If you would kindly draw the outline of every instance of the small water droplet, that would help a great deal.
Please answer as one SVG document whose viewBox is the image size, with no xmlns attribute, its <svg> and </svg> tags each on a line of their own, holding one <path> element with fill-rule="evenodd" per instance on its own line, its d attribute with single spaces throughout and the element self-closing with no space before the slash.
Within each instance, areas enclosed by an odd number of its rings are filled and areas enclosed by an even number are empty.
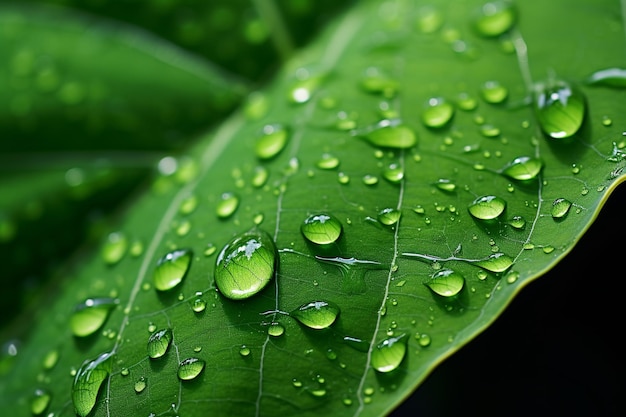
<svg viewBox="0 0 626 417">
<path fill-rule="evenodd" d="M 44 413 L 48 407 L 50 403 L 51 399 L 51 394 L 48 390 L 39 388 L 35 390 L 33 397 L 31 401 L 31 411 L 33 415 L 38 416 Z"/>
<path fill-rule="evenodd" d="M 512 1 L 503 0 L 501 1 L 495 1 L 484 4 L 481 8 L 477 18 L 474 23 L 474 25 L 478 33 L 486 37 L 496 37 L 501 35 L 508 31 L 514 24 L 516 19 L 516 14 Z"/>
<path fill-rule="evenodd" d="M 338 167 L 340 162 L 338 158 L 330 154 L 326 153 L 324 153 L 321 158 L 320 158 L 316 164 L 318 168 L 323 169 L 329 170 L 330 169 L 334 169 Z"/>
<path fill-rule="evenodd" d="M 419 30 L 423 33 L 433 33 L 437 31 L 442 25 L 444 20 L 443 15 L 439 9 L 429 5 L 421 7 L 418 11 L 417 24 Z"/>
<path fill-rule="evenodd" d="M 370 67 L 366 69 L 365 74 L 361 80 L 360 84 L 364 91 L 369 92 L 367 93 L 381 94 L 388 98 L 392 97 L 396 94 L 398 87 L 398 82 L 387 75 L 377 67 Z"/>
<path fill-rule="evenodd" d="M 172 289 L 182 282 L 190 266 L 192 258 L 192 251 L 189 249 L 179 249 L 168 253 L 158 260 L 154 273 L 153 278 L 155 289 L 159 291 L 167 291 Z"/>
<path fill-rule="evenodd" d="M 519 230 L 524 229 L 524 228 L 526 224 L 526 220 L 521 216 L 513 216 L 508 222 L 508 224 L 514 228 Z"/>
<path fill-rule="evenodd" d="M 196 208 L 198 204 L 198 200 L 197 196 L 193 195 L 186 197 L 181 203 L 180 207 L 179 208 L 179 212 L 184 215 L 186 215 L 192 213 Z"/>
<path fill-rule="evenodd" d="M 384 121 L 385 123 L 381 122 L 375 129 L 366 134 L 366 138 L 372 145 L 380 147 L 403 149 L 407 149 L 413 147 L 418 142 L 414 131 L 408 126 L 401 124 L 393 124 L 388 121 Z"/>
<path fill-rule="evenodd" d="M 288 131 L 284 126 L 277 124 L 273 124 L 264 126 L 262 136 L 258 138 L 255 147 L 256 156 L 260 159 L 265 160 L 271 159 L 280 153 L 285 148 L 288 138 Z"/>
<path fill-rule="evenodd" d="M 460 109 L 464 111 L 471 111 L 476 109 L 478 105 L 478 100 L 466 92 L 462 92 L 457 95 L 456 100 L 456 106 Z"/>
<path fill-rule="evenodd" d="M 454 114 L 454 106 L 449 102 L 443 98 L 439 97 L 429 98 L 426 109 L 422 114 L 422 121 L 426 127 L 433 128 L 440 128 L 446 125 L 452 118 Z"/>
<path fill-rule="evenodd" d="M 272 322 L 268 327 L 267 331 L 268 335 L 272 336 L 273 337 L 279 337 L 283 335 L 285 331 L 285 330 L 284 326 L 277 322 Z"/>
<path fill-rule="evenodd" d="M 202 293 L 200 291 L 199 295 L 197 292 L 196 297 L 192 302 L 191 305 L 192 310 L 197 313 L 203 312 L 206 308 L 207 304 L 206 300 L 202 297 Z"/>
<path fill-rule="evenodd" d="M 266 184 L 269 174 L 268 170 L 265 167 L 259 166 L 255 168 L 252 180 L 252 185 L 257 188 L 259 188 Z"/>
<path fill-rule="evenodd" d="M 121 232 L 113 232 L 108 235 L 101 252 L 102 257 L 105 262 L 110 265 L 113 265 L 117 263 L 122 259 L 126 252 L 128 247 L 128 240 L 125 234 Z"/>
<path fill-rule="evenodd" d="M 93 334 L 102 327 L 112 310 L 120 301 L 112 298 L 90 298 L 75 306 L 74 310 L 70 319 L 70 327 L 74 335 L 78 337 L 85 337 Z"/>
<path fill-rule="evenodd" d="M 521 156 L 514 159 L 510 162 L 502 169 L 502 173 L 512 179 L 520 181 L 527 181 L 535 179 L 543 167 L 543 163 L 541 159 L 525 156 Z"/>
<path fill-rule="evenodd" d="M 125 367 L 124 367 L 120 370 L 120 374 L 123 376 L 128 376 L 130 373 L 129 369 Z"/>
<path fill-rule="evenodd" d="M 143 376 L 136 381 L 134 385 L 134 389 L 137 394 L 139 394 L 144 391 L 147 386 L 147 378 Z"/>
<path fill-rule="evenodd" d="M 431 343 L 431 338 L 428 334 L 422 333 L 420 334 L 416 334 L 416 338 L 418 342 L 418 344 L 422 347 L 426 347 L 430 345 Z"/>
<path fill-rule="evenodd" d="M 239 350 L 239 354 L 243 357 L 245 357 L 249 356 L 251 352 L 250 348 L 245 345 L 242 345 Z"/>
<path fill-rule="evenodd" d="M 183 381 L 193 380 L 202 372 L 205 366 L 205 361 L 198 358 L 192 357 L 184 360 L 180 362 L 177 373 L 179 379 Z"/>
<path fill-rule="evenodd" d="M 442 191 L 451 192 L 455 191 L 457 185 L 450 180 L 441 178 L 435 184 L 436 187 Z M 421 214 L 425 213 L 424 212 L 422 207 L 422 212 L 419 214 Z M 416 213 L 420 213 L 417 210 Z M 415 208 L 414 211 L 416 210 Z"/>
<path fill-rule="evenodd" d="M 513 263 L 513 259 L 503 253 L 494 253 L 487 258 L 482 260 L 475 261 L 474 263 L 484 269 L 496 273 L 500 273 L 506 271 Z"/>
<path fill-rule="evenodd" d="M 234 193 L 230 192 L 226 192 L 221 195 L 218 203 L 216 209 L 216 213 L 219 218 L 224 219 L 229 217 L 234 214 L 237 209 L 239 205 L 239 197 Z"/>
<path fill-rule="evenodd" d="M 459 273 L 449 269 L 443 269 L 438 271 L 424 284 L 435 293 L 443 297 L 453 297 L 460 293 L 465 283 L 464 277 Z"/>
<path fill-rule="evenodd" d="M 147 351 L 149 358 L 156 359 L 162 357 L 167 351 L 173 339 L 173 334 L 171 329 L 167 328 L 156 331 L 152 333 L 148 340 L 147 347 Z"/>
<path fill-rule="evenodd" d="M 586 82 L 591 85 L 599 85 L 613 87 L 622 88 L 626 87 L 626 69 L 618 68 L 609 68 L 597 71 L 592 74 L 587 78 Z"/>
<path fill-rule="evenodd" d="M 401 216 L 401 211 L 393 208 L 385 208 L 379 212 L 377 218 L 379 222 L 387 226 L 392 226 L 396 224 L 399 220 Z"/>
<path fill-rule="evenodd" d="M 498 104 L 503 102 L 507 99 L 508 95 L 508 89 L 502 85 L 497 81 L 487 81 L 482 87 L 481 91 L 483 99 L 488 103 L 493 104 Z"/>
<path fill-rule="evenodd" d="M 371 363 L 375 370 L 382 373 L 390 372 L 398 368 L 406 355 L 407 347 L 406 333 L 396 337 L 390 337 L 384 340 L 376 346 L 371 355 Z"/>
<path fill-rule="evenodd" d="M 379 180 L 377 176 L 369 174 L 367 174 L 363 176 L 362 180 L 365 185 L 373 185 L 377 184 Z"/>
<path fill-rule="evenodd" d="M 246 116 L 249 120 L 258 120 L 265 116 L 269 109 L 269 99 L 266 94 L 257 91 L 249 94 L 246 100 L 244 108 L 244 112 Z"/>
<path fill-rule="evenodd" d="M 55 349 L 50 351 L 44 356 L 43 363 L 43 367 L 45 370 L 49 370 L 53 369 L 56 365 L 58 361 L 59 357 L 59 351 Z"/>
<path fill-rule="evenodd" d="M 342 232 L 342 223 L 335 217 L 328 214 L 314 214 L 307 217 L 301 226 L 301 231 L 305 238 L 311 242 L 320 245 L 326 245 L 336 242 L 339 238 Z"/>
<path fill-rule="evenodd" d="M 217 249 L 217 248 L 214 244 L 210 243 L 208 243 L 203 253 L 204 255 L 208 257 L 215 253 Z"/>
<path fill-rule="evenodd" d="M 399 164 L 395 163 L 392 163 L 387 166 L 383 172 L 383 177 L 388 181 L 395 184 L 401 182 L 404 177 L 404 171 L 403 167 Z"/>
<path fill-rule="evenodd" d="M 301 323 L 310 328 L 315 329 L 324 329 L 330 327 L 338 317 L 340 310 L 338 306 L 331 302 L 325 301 L 313 301 L 302 305 L 297 309 L 291 312 L 290 315 L 297 319 Z"/>
<path fill-rule="evenodd" d="M 485 137 L 489 138 L 493 138 L 499 136 L 501 132 L 499 128 L 493 125 L 489 124 L 485 124 L 480 127 L 480 133 Z"/>
<path fill-rule="evenodd" d="M 483 196 L 477 198 L 469 205 L 468 210 L 473 217 L 480 220 L 491 220 L 495 219 L 503 213 L 506 207 L 506 201 L 501 198 L 491 195 Z"/>
<path fill-rule="evenodd" d="M 216 260 L 215 281 L 219 290 L 225 297 L 235 300 L 246 299 L 260 292 L 270 281 L 274 274 L 275 264 L 278 257 L 276 248 L 272 239 L 267 233 L 257 229 L 253 229 L 234 238 L 223 247 Z"/>
<path fill-rule="evenodd" d="M 76 373 L 72 387 L 72 400 L 76 413 L 82 417 L 86 417 L 92 410 L 95 405 L 100 388 L 109 375 L 111 370 L 111 363 L 110 359 L 114 353 L 103 353 L 93 360 L 88 360 L 83 363 Z"/>
<path fill-rule="evenodd" d="M 572 205 L 570 201 L 564 198 L 558 198 L 553 201 L 551 210 L 551 214 L 554 219 L 561 219 L 565 217 L 568 213 Z"/>
<path fill-rule="evenodd" d="M 144 248 L 142 241 L 136 240 L 132 242 L 129 252 L 134 258 L 140 257 L 143 252 Z"/>
<path fill-rule="evenodd" d="M 540 125 L 543 131 L 552 138 L 560 139 L 569 137 L 575 134 L 581 128 L 585 113 L 585 100 L 583 94 L 567 83 L 563 81 L 554 81 L 548 85 L 539 85 L 535 94 L 535 111 Z"/>
</svg>

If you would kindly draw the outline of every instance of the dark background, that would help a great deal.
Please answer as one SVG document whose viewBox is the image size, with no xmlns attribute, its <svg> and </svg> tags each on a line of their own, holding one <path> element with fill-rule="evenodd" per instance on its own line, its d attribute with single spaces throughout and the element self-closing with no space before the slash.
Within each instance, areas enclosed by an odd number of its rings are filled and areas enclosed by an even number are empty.
<svg viewBox="0 0 626 417">
<path fill-rule="evenodd" d="M 545 275 L 528 284 L 492 326 L 440 365 L 407 401 L 399 406 L 389 417 L 498 416 L 626 416 L 623 343 L 624 315 L 623 286 L 626 275 L 626 187 L 621 185 L 608 200 L 597 219 L 566 258 Z"/>
</svg>

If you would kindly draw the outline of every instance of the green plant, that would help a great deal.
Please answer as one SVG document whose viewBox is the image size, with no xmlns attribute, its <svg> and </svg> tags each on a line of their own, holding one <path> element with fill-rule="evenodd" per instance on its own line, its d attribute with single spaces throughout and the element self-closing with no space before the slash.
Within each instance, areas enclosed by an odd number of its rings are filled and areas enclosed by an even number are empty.
<svg viewBox="0 0 626 417">
<path fill-rule="evenodd" d="M 525 285 L 556 265 L 578 242 L 610 194 L 624 178 L 623 85 L 624 30 L 619 4 L 557 1 L 536 3 L 434 1 L 424 7 L 408 1 L 350 3 L 311 44 L 292 54 L 284 31 L 263 26 L 263 19 L 251 19 L 244 27 L 250 37 L 238 46 L 253 55 L 273 40 L 285 61 L 272 81 L 261 87 L 224 73 L 156 40 L 141 38 L 133 28 L 102 26 L 99 31 L 85 31 L 84 21 L 56 9 L 54 36 L 49 38 L 49 16 L 13 7 L 4 8 L 5 37 L 28 40 L 11 52 L 16 86 L 4 115 L 25 138 L 42 135 L 36 124 L 59 118 L 59 108 L 43 94 L 30 101 L 29 79 L 41 88 L 52 82 L 28 48 L 40 42 L 80 70 L 86 60 L 67 44 L 82 45 L 97 63 L 107 82 L 100 96 L 97 83 L 64 82 L 49 87 L 65 100 L 56 134 L 62 137 L 76 119 L 86 131 L 95 130 L 91 150 L 115 149 L 136 136 L 143 141 L 127 145 L 149 160 L 154 151 L 157 168 L 144 192 L 135 191 L 123 210 L 95 234 L 99 247 L 61 270 L 63 287 L 32 319 L 36 326 L 18 355 L 2 357 L 2 404 L 20 415 L 51 413 L 58 415 L 309 415 L 321 413 L 367 415 L 389 414 L 441 362 L 489 326 Z M 107 124 L 107 87 L 125 91 L 127 115 Z M 88 202 L 97 182 L 85 181 L 84 171 L 63 171 L 72 188 Z M 14 198 L 18 189 L 33 189 L 34 181 L 16 179 L 7 189 Z M 198 39 L 201 27 L 187 22 L 181 40 Z M 42 144 L 40 149 L 76 149 L 76 141 Z M 276 10 L 259 1 L 257 9 L 275 24 Z M 250 77 L 247 55 L 230 68 Z M 15 236 L 7 220 L 1 230 L 9 244 Z M 118 163 L 94 179 L 120 174 Z M 81 115 L 86 97 L 95 97 L 92 110 Z M 595 32 L 582 34 L 573 22 L 583 22 Z M 168 140 L 170 128 L 178 131 L 174 144 Z M 145 96 L 158 83 L 159 97 Z M 122 137 L 111 149 L 110 137 Z M 318 13 L 310 3 L 308 17 Z M 141 174 L 143 164 L 130 165 Z"/>
</svg>

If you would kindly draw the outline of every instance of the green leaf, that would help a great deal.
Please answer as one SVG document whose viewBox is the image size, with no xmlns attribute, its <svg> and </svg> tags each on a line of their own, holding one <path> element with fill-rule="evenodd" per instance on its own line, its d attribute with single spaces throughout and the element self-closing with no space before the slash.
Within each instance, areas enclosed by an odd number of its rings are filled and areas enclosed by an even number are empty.
<svg viewBox="0 0 626 417">
<path fill-rule="evenodd" d="M 269 102 L 267 114 L 250 119 L 244 108 L 188 151 L 193 169 L 158 177 L 148 194 L 137 198 L 119 230 L 142 241 L 144 249 L 111 265 L 96 255 L 79 264 L 57 300 L 42 309 L 31 337 L 15 355 L 2 358 L 3 396 L 0 405 L 15 415 L 28 415 L 31 398 L 43 388 L 52 394 L 48 410 L 59 416 L 74 415 L 70 371 L 111 352 L 112 363 L 92 411 L 79 406 L 80 415 L 273 415 L 385 415 L 412 392 L 438 364 L 492 324 L 523 287 L 556 265 L 575 246 L 613 190 L 624 180 L 624 139 L 618 117 L 626 110 L 620 89 L 583 83 L 593 72 L 623 64 L 624 30 L 619 4 L 606 1 L 583 4 L 560 1 L 484 6 L 481 1 L 449 2 L 441 0 L 425 10 L 408 1 L 359 3 L 313 44 L 288 63 L 272 85 L 262 92 Z M 550 85 L 573 85 L 584 98 L 583 122 L 575 133 L 556 138 L 546 134 L 536 100 Z M 74 305 L 96 296 L 120 299 L 99 332 L 85 338 L 73 337 L 67 323 Z M 177 283 L 169 290 L 155 291 L 154 273 L 165 255 L 184 249 L 193 253 L 177 271 Z M 231 272 L 228 290 L 260 281 L 264 287 L 240 299 L 225 298 L 214 278 Z M 284 127 L 288 135 L 268 158 L 258 156 L 257 143 L 276 133 L 276 126 Z M 162 357 L 148 358 L 148 340 L 171 328 L 171 343 Z M 581 115 L 561 97 L 554 113 L 568 121 Z M 239 246 L 238 236 L 271 236 L 271 245 L 256 239 Z M 455 105 L 452 116 L 436 110 L 442 99 Z M 321 241 L 303 236 L 315 215 L 314 231 Z M 424 127 L 422 113 L 435 114 L 438 122 Z M 327 231 L 319 215 L 341 222 Z M 594 37 L 581 33 L 581 25 L 594 29 Z M 237 269 L 223 261 L 234 255 Z M 49 352 L 60 353 L 51 367 Z M 276 270 L 266 283 L 269 266 Z"/>
</svg>

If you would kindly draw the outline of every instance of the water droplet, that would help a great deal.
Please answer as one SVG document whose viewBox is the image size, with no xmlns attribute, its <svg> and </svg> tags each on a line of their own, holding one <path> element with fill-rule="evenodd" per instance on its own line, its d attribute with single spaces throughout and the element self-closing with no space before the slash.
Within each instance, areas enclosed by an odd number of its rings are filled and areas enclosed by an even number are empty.
<svg viewBox="0 0 626 417">
<path fill-rule="evenodd" d="M 597 71 L 592 74 L 587 78 L 586 82 L 591 85 L 600 85 L 605 86 L 622 88 L 626 87 L 626 69 L 618 68 L 610 68 Z"/>
<path fill-rule="evenodd" d="M 53 369 L 56 365 L 58 361 L 59 357 L 59 351 L 55 349 L 50 351 L 44 356 L 43 362 L 43 366 L 45 370 L 49 370 Z"/>
<path fill-rule="evenodd" d="M 268 327 L 267 331 L 268 335 L 272 336 L 273 337 L 279 337 L 283 335 L 285 331 L 285 330 L 284 326 L 277 322 L 272 322 Z"/>
<path fill-rule="evenodd" d="M 396 224 L 399 220 L 401 216 L 401 211 L 393 208 L 385 208 L 379 212 L 377 217 L 378 221 L 387 226 L 392 226 Z"/>
<path fill-rule="evenodd" d="M 51 399 L 51 394 L 48 390 L 42 389 L 36 389 L 33 397 L 31 401 L 31 411 L 33 415 L 37 416 L 43 414 L 49 406 Z"/>
<path fill-rule="evenodd" d="M 102 384 L 110 374 L 111 368 L 111 363 L 110 359 L 114 353 L 103 353 L 93 360 L 88 360 L 83 363 L 76 373 L 72 387 L 72 401 L 76 412 L 79 416 L 84 417 L 88 415 L 92 410 L 96 403 L 98 393 Z"/>
<path fill-rule="evenodd" d="M 478 105 L 477 99 L 466 92 L 463 92 L 458 94 L 456 98 L 456 104 L 459 109 L 466 111 L 471 111 L 476 109 Z"/>
<path fill-rule="evenodd" d="M 387 121 L 383 121 L 386 123 L 381 123 L 366 135 L 366 139 L 374 146 L 403 149 L 411 148 L 418 142 L 414 131 L 408 126 L 400 124 L 395 125 Z"/>
<path fill-rule="evenodd" d="M 521 216 L 513 216 L 508 222 L 509 225 L 516 229 L 520 230 L 524 228 L 526 224 L 526 220 Z"/>
<path fill-rule="evenodd" d="M 129 369 L 125 367 L 120 370 L 120 374 L 123 376 L 128 376 L 130 373 Z"/>
<path fill-rule="evenodd" d="M 317 164 L 316 164 L 318 168 L 323 169 L 333 169 L 338 167 L 340 162 L 338 158 L 330 154 L 326 153 L 324 154 L 323 154 L 320 160 L 318 160 Z"/>
<path fill-rule="evenodd" d="M 516 19 L 516 15 L 514 7 L 511 1 L 502 0 L 504 1 L 495 1 L 484 4 L 481 8 L 479 14 L 474 23 L 476 29 L 478 33 L 486 37 L 496 37 L 501 35 L 508 31 L 514 24 Z"/>
<path fill-rule="evenodd" d="M 457 185 L 450 180 L 448 179 L 439 179 L 435 184 L 436 187 L 442 191 L 451 192 L 455 191 Z M 415 213 L 418 213 L 417 208 L 413 210 L 417 212 Z M 422 210 L 420 214 L 423 214 L 423 207 Z"/>
<path fill-rule="evenodd" d="M 418 10 L 418 14 L 417 25 L 419 29 L 422 33 L 433 33 L 437 31 L 442 25 L 444 20 L 443 15 L 438 9 L 432 6 L 423 6 Z"/>
<path fill-rule="evenodd" d="M 134 240 L 130 247 L 129 253 L 130 251 L 131 256 L 135 257 L 135 258 L 140 256 L 143 252 L 144 248 L 142 242 L 138 240 Z"/>
<path fill-rule="evenodd" d="M 418 344 L 422 347 L 426 347 L 430 345 L 431 343 L 431 337 L 427 334 L 421 333 L 423 334 L 416 335 L 416 339 L 418 340 Z"/>
<path fill-rule="evenodd" d="M 196 294 L 196 298 L 192 301 L 191 307 L 194 312 L 199 313 L 205 310 L 206 308 L 207 303 L 205 299 L 201 297 L 203 296 L 201 292 Z"/>
<path fill-rule="evenodd" d="M 265 167 L 259 166 L 255 168 L 252 180 L 252 185 L 257 188 L 259 188 L 266 184 L 269 174 L 268 170 Z"/>
<path fill-rule="evenodd" d="M 446 125 L 452 118 L 454 114 L 454 107 L 451 103 L 440 97 L 436 97 L 428 99 L 427 108 L 422 114 L 422 121 L 426 127 L 433 128 L 440 128 Z"/>
<path fill-rule="evenodd" d="M 227 192 L 222 194 L 216 208 L 216 213 L 219 218 L 225 219 L 231 216 L 237 209 L 239 205 L 239 198 L 235 193 Z"/>
<path fill-rule="evenodd" d="M 535 111 L 540 125 L 543 131 L 552 138 L 560 139 L 569 137 L 575 134 L 581 128 L 585 113 L 585 99 L 581 92 L 580 92 L 564 81 L 554 81 L 548 85 L 538 85 L 535 97 Z"/>
<path fill-rule="evenodd" d="M 568 213 L 572 205 L 570 201 L 564 198 L 558 198 L 553 201 L 551 210 L 551 214 L 554 219 L 561 219 L 565 217 Z"/>
<path fill-rule="evenodd" d="M 347 184 L 350 182 L 350 178 L 349 175 L 348 175 L 343 172 L 339 172 L 338 175 L 338 182 L 341 184 Z"/>
<path fill-rule="evenodd" d="M 191 357 L 180 362 L 177 373 L 179 379 L 185 381 L 191 380 L 196 378 L 203 370 L 205 366 L 205 361 L 194 357 Z"/>
<path fill-rule="evenodd" d="M 508 89 L 496 81 L 487 81 L 483 86 L 481 90 L 482 96 L 484 100 L 488 103 L 493 104 L 498 104 L 504 102 L 508 96 Z"/>
<path fill-rule="evenodd" d="M 264 94 L 257 91 L 249 94 L 246 100 L 244 107 L 244 112 L 246 116 L 249 120 L 258 120 L 265 116 L 269 109 L 269 101 L 268 97 Z"/>
<path fill-rule="evenodd" d="M 264 288 L 272 279 L 277 258 L 277 251 L 273 240 L 267 233 L 257 229 L 253 229 L 234 238 L 223 247 L 216 260 L 215 281 L 218 288 L 225 297 L 235 300 L 246 299 L 256 294 Z"/>
<path fill-rule="evenodd" d="M 296 71 L 296 76 L 298 79 L 290 88 L 288 97 L 291 102 L 300 104 L 308 102 L 319 86 L 325 77 L 325 74 L 321 74 L 311 75 L 309 69 L 301 68 Z"/>
<path fill-rule="evenodd" d="M 307 217 L 301 226 L 301 231 L 305 238 L 311 242 L 320 245 L 326 245 L 336 242 L 339 238 L 342 232 L 342 225 L 340 221 L 332 215 L 326 214 L 314 214 Z"/>
<path fill-rule="evenodd" d="M 105 262 L 110 265 L 113 265 L 117 263 L 122 259 L 126 252 L 128 247 L 128 240 L 126 236 L 121 232 L 113 232 L 108 235 L 101 252 L 102 257 Z"/>
<path fill-rule="evenodd" d="M 176 234 L 181 237 L 182 237 L 188 234 L 191 229 L 191 222 L 186 219 L 182 221 L 177 226 L 175 229 Z"/>
<path fill-rule="evenodd" d="M 362 180 L 365 185 L 374 185 L 378 183 L 378 177 L 374 175 L 368 174 L 367 174 L 363 176 Z"/>
<path fill-rule="evenodd" d="M 333 324 L 338 316 L 340 311 L 338 306 L 331 302 L 325 301 L 314 301 L 302 305 L 297 309 L 291 312 L 290 315 L 306 326 L 313 329 L 323 329 L 327 328 Z"/>
<path fill-rule="evenodd" d="M 250 355 L 251 351 L 246 345 L 242 345 L 239 350 L 239 353 L 242 357 L 246 357 Z"/>
<path fill-rule="evenodd" d="M 398 367 L 406 355 L 407 347 L 406 333 L 396 337 L 389 337 L 376 346 L 371 355 L 371 363 L 375 370 L 382 373 L 390 372 L 398 368 Z"/>
<path fill-rule="evenodd" d="M 502 173 L 512 179 L 520 181 L 527 181 L 535 179 L 543 167 L 543 163 L 540 159 L 527 156 L 521 156 L 514 159 L 510 162 L 502 169 Z"/>
<path fill-rule="evenodd" d="M 391 164 L 387 166 L 383 172 L 383 177 L 387 180 L 392 183 L 399 183 L 404 177 L 404 171 L 403 167 L 399 164 L 395 163 L 391 163 Z"/>
<path fill-rule="evenodd" d="M 459 273 L 449 269 L 438 270 L 430 279 L 424 284 L 435 293 L 443 297 L 453 297 L 460 293 L 464 285 L 465 281 L 464 277 Z"/>
<path fill-rule="evenodd" d="M 162 357 L 167 351 L 173 339 L 173 334 L 171 329 L 167 328 L 156 331 L 152 333 L 148 340 L 147 347 L 147 351 L 149 358 L 156 359 Z"/>
<path fill-rule="evenodd" d="M 499 128 L 493 125 L 489 124 L 485 124 L 480 127 L 480 131 L 483 136 L 489 138 L 493 138 L 499 136 L 501 132 Z"/>
<path fill-rule="evenodd" d="M 365 74 L 360 83 L 361 87 L 367 92 L 377 94 L 383 94 L 385 97 L 390 98 L 396 94 L 398 87 L 398 82 L 382 72 L 379 68 L 371 67 L 365 70 Z"/>
<path fill-rule="evenodd" d="M 186 197 L 181 203 L 179 210 L 180 213 L 186 215 L 192 213 L 196 208 L 198 204 L 198 200 L 197 196 L 193 195 Z"/>
<path fill-rule="evenodd" d="M 190 266 L 192 258 L 192 251 L 189 249 L 179 249 L 168 253 L 160 259 L 158 261 L 154 272 L 153 279 L 156 290 L 161 291 L 166 291 L 172 289 L 182 282 Z"/>
<path fill-rule="evenodd" d="M 102 327 L 112 310 L 120 301 L 112 298 L 90 298 L 75 306 L 74 310 L 70 319 L 70 327 L 74 335 L 80 337 L 85 337 L 91 335 Z"/>
<path fill-rule="evenodd" d="M 142 376 L 136 381 L 134 385 L 134 389 L 137 394 L 139 394 L 144 391 L 147 386 L 147 378 Z"/>
<path fill-rule="evenodd" d="M 502 214 L 506 207 L 506 202 L 501 198 L 491 195 L 483 196 L 477 198 L 469 205 L 468 210 L 471 215 L 477 219 L 482 220 L 493 220 Z"/>
<path fill-rule="evenodd" d="M 487 258 L 482 260 L 475 261 L 474 263 L 484 269 L 494 273 L 500 273 L 506 271 L 513 263 L 513 259 L 503 253 L 494 253 Z"/>
<path fill-rule="evenodd" d="M 263 129 L 263 133 L 261 137 L 257 139 L 255 147 L 256 156 L 264 161 L 272 158 L 279 154 L 284 149 L 288 139 L 288 132 L 286 128 L 278 124 L 274 124 L 272 125 L 266 125 Z"/>
</svg>

